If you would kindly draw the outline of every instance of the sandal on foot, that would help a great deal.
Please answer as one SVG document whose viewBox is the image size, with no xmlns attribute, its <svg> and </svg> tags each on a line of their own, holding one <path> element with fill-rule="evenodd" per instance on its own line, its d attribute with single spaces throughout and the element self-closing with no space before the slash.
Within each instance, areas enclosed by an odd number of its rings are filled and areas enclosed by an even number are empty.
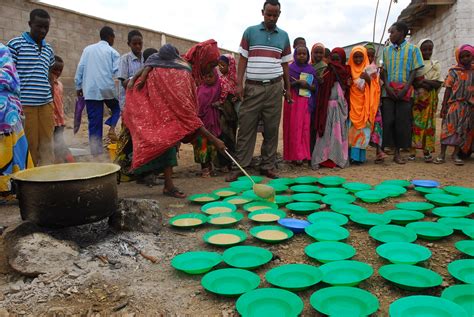
<svg viewBox="0 0 474 317">
<path fill-rule="evenodd" d="M 163 191 L 163 193 L 164 195 L 176 198 L 185 198 L 186 196 L 186 194 L 185 194 L 176 187 L 171 188 L 173 189 L 169 189 L 169 190 L 164 188 Z"/>
<path fill-rule="evenodd" d="M 406 164 L 406 160 L 401 157 L 394 157 L 393 161 L 396 163 L 401 165 Z"/>
<path fill-rule="evenodd" d="M 435 164 L 444 164 L 446 162 L 444 158 L 438 157 L 432 162 Z"/>
<path fill-rule="evenodd" d="M 385 159 L 388 156 L 383 152 L 381 152 L 376 155 L 375 164 L 379 164 L 383 163 Z"/>
<path fill-rule="evenodd" d="M 408 160 L 411 161 L 415 161 L 416 160 L 416 156 L 414 155 L 410 155 L 409 157 L 408 155 Z"/>
<path fill-rule="evenodd" d="M 210 169 L 206 168 L 203 168 L 201 172 L 201 177 L 204 178 L 209 178 L 211 177 L 211 173 Z"/>
<path fill-rule="evenodd" d="M 225 178 L 225 182 L 232 182 L 237 180 L 238 178 L 239 177 L 243 175 L 244 174 L 240 171 L 231 171 Z"/>
<path fill-rule="evenodd" d="M 459 158 L 456 158 L 453 160 L 455 165 L 459 166 L 463 166 L 464 165 L 464 161 L 463 160 Z"/>
<path fill-rule="evenodd" d="M 429 155 L 424 155 L 424 162 L 429 163 L 433 162 L 433 158 L 431 154 L 427 154 Z"/>
</svg>

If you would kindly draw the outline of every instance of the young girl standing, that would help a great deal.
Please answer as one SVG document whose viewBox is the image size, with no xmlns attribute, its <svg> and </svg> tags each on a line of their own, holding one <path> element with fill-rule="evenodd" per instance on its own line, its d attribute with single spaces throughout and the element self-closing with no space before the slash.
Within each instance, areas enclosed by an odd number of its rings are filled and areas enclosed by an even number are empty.
<svg viewBox="0 0 474 317">
<path fill-rule="evenodd" d="M 348 166 L 348 145 L 346 120 L 348 115 L 348 106 L 346 97 L 349 85 L 350 75 L 348 69 L 345 64 L 346 58 L 346 54 L 342 48 L 335 48 L 331 53 L 331 59 L 323 76 L 323 83 L 321 87 L 321 93 L 317 96 L 320 97 L 315 113 L 316 142 L 313 150 L 311 164 L 313 169 L 317 169 L 321 166 L 333 168 L 337 166 L 343 168 Z"/>
<path fill-rule="evenodd" d="M 460 154 L 469 155 L 473 152 L 474 141 L 474 70 L 472 65 L 474 50 L 473 46 L 466 44 L 461 46 L 457 52 L 456 57 L 458 64 L 449 70 L 445 83 L 446 88 L 442 104 L 441 115 L 442 119 L 442 129 L 440 138 L 441 150 L 439 157 L 434 162 L 438 164 L 445 163 L 445 159 L 446 151 L 448 146 L 454 146 L 453 160 L 456 165 L 464 165 L 464 161 L 460 158 Z"/>
<path fill-rule="evenodd" d="M 313 67 L 308 63 L 309 59 L 309 51 L 307 47 L 303 46 L 298 46 L 294 52 L 294 61 L 289 68 L 290 80 L 293 99 L 293 103 L 284 102 L 283 132 L 284 136 L 283 141 L 283 160 L 290 161 L 300 164 L 305 160 L 311 160 L 310 145 L 310 128 L 311 114 L 315 107 L 316 80 L 316 73 Z"/>
<path fill-rule="evenodd" d="M 349 134 L 350 156 L 351 160 L 356 163 L 362 163 L 366 161 L 366 149 L 369 145 L 371 133 L 373 129 L 376 115 L 378 110 L 380 99 L 380 88 L 377 76 L 370 76 L 377 73 L 376 68 L 370 66 L 366 48 L 362 46 L 357 46 L 352 49 L 348 64 L 351 68 L 352 84 L 350 88 L 350 114 L 349 112 L 350 122 Z"/>
<path fill-rule="evenodd" d="M 436 124 L 435 116 L 438 104 L 438 93 L 441 86 L 441 74 L 439 62 L 431 59 L 433 48 L 433 42 L 429 38 L 419 41 L 418 46 L 422 53 L 424 63 L 424 67 L 418 70 L 416 76 L 417 78 L 414 83 L 415 89 L 415 94 L 413 110 L 413 115 L 412 152 L 408 159 L 414 160 L 415 158 L 417 149 L 423 150 L 424 156 L 424 161 L 428 163 L 433 161 L 432 154 L 434 151 Z"/>
<path fill-rule="evenodd" d="M 215 136 L 220 137 L 222 131 L 220 126 L 219 117 L 219 100 L 221 92 L 220 80 L 216 68 L 212 68 L 211 71 L 204 74 L 202 83 L 197 90 L 198 103 L 199 107 L 198 115 L 207 130 Z M 217 155 L 217 151 L 214 145 L 210 143 L 208 139 L 199 135 L 193 144 L 194 148 L 194 156 L 195 162 L 201 164 L 202 173 L 202 177 L 206 178 L 210 177 L 213 171 L 213 166 L 216 161 Z"/>
</svg>

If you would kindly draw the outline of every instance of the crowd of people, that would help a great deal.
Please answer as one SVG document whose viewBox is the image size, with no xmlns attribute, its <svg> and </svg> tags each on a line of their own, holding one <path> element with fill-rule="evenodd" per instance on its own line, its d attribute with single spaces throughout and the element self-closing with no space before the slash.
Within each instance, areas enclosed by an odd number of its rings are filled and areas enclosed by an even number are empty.
<svg viewBox="0 0 474 317">
<path fill-rule="evenodd" d="M 455 51 L 456 62 L 443 82 L 439 61 L 433 60 L 434 42 L 425 38 L 415 45 L 407 40 L 408 28 L 403 22 L 396 22 L 389 29 L 390 37 L 381 54 L 382 64 L 377 64 L 377 52 L 374 44 L 354 47 L 347 59 L 344 49 L 337 47 L 330 50 L 319 42 L 308 48 L 303 37 L 296 38 L 291 46 L 288 34 L 277 26 L 281 4 L 276 0 L 266 0 L 262 10 L 263 22 L 245 29 L 239 48 L 240 57 L 238 63 L 232 54 L 221 55 L 215 40 L 209 40 L 195 45 L 182 56 L 172 44 L 143 50 L 143 35 L 135 29 L 129 32 L 127 42 L 130 52 L 121 56 L 114 48 L 115 34 L 112 28 L 105 26 L 99 31 L 100 41 L 85 48 L 80 59 L 75 76 L 78 103 L 86 107 L 91 155 L 99 159 L 104 155 L 103 134 L 104 105 L 109 108 L 111 115 L 104 123 L 109 126 L 107 137 L 118 144 L 116 162 L 122 167 L 121 176 L 151 185 L 156 184 L 158 174 L 164 174 L 163 194 L 182 199 L 186 195 L 173 184 L 172 175 L 181 143 L 193 143 L 195 162 L 200 164 L 202 178 L 214 176 L 217 169 L 227 173 L 226 181 L 235 181 L 242 173 L 234 168 L 229 153 L 245 168 L 250 166 L 254 152 L 257 134 L 262 133 L 260 173 L 270 178 L 277 178 L 276 162 L 280 122 L 283 121 L 283 159 L 295 165 L 308 164 L 312 169 L 342 167 L 366 163 L 368 146 L 374 146 L 376 153 L 375 163 L 382 163 L 390 154 L 397 165 L 416 158 L 416 150 L 422 150 L 424 162 L 445 163 L 447 146 L 453 147 L 452 160 L 458 166 L 474 151 L 473 45 L 464 44 Z M 0 192 L 9 192 L 9 176 L 19 170 L 35 166 L 75 161 L 64 142 L 63 132 L 65 124 L 61 83 L 59 79 L 66 61 L 56 55 L 45 39 L 49 29 L 50 15 L 41 8 L 30 12 L 30 30 L 0 46 Z M 443 85 L 446 89 L 441 104 L 442 127 L 440 134 L 441 150 L 435 159 L 436 121 L 439 91 Z M 74 116 L 80 120 L 82 110 L 79 105 Z M 409 150 L 409 156 L 402 156 L 402 150 Z"/>
</svg>

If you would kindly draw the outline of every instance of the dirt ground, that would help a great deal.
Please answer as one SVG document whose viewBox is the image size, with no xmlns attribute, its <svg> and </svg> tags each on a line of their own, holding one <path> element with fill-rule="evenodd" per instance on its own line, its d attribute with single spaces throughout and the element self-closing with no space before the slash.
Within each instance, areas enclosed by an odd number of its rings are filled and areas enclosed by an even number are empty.
<svg viewBox="0 0 474 317">
<path fill-rule="evenodd" d="M 124 256 L 118 258 L 123 264 L 119 269 L 112 269 L 95 258 L 89 259 L 89 270 L 81 273 L 80 282 L 75 292 L 58 292 L 46 301 L 27 295 L 38 285 L 35 279 L 22 277 L 9 269 L 4 258 L 0 239 L 0 316 L 7 311 L 14 315 L 40 315 L 57 316 L 68 315 L 87 316 L 122 315 L 229 316 L 236 315 L 235 306 L 236 299 L 216 296 L 205 291 L 200 284 L 201 276 L 191 276 L 175 271 L 170 265 L 170 260 L 177 254 L 188 251 L 201 250 L 224 251 L 206 244 L 202 240 L 203 234 L 214 228 L 210 225 L 202 226 L 194 230 L 175 230 L 168 225 L 169 218 L 182 213 L 198 212 L 200 207 L 186 201 L 163 196 L 161 186 L 150 188 L 134 183 L 123 183 L 118 186 L 120 197 L 155 199 L 159 201 L 164 220 L 163 228 L 158 236 L 138 235 L 134 239 L 146 239 L 149 253 L 158 259 L 156 265 L 141 257 L 132 258 Z M 426 241 L 419 239 L 415 242 L 430 248 L 433 254 L 432 258 L 423 265 L 442 275 L 444 281 L 442 286 L 419 292 L 404 291 L 389 283 L 378 275 L 378 269 L 386 263 L 374 252 L 378 244 L 370 238 L 366 229 L 349 222 L 346 226 L 351 232 L 347 242 L 356 248 L 357 252 L 353 259 L 369 263 L 374 269 L 374 275 L 358 286 L 369 291 L 378 297 L 381 306 L 375 316 L 387 316 L 390 303 L 401 297 L 418 294 L 440 295 L 443 289 L 457 282 L 447 273 L 447 263 L 463 257 L 453 244 L 467 237 L 457 232 L 450 237 L 437 241 Z M 405 165 L 397 165 L 389 160 L 380 165 L 373 164 L 374 152 L 370 149 L 368 162 L 361 166 L 352 166 L 346 169 L 322 169 L 314 171 L 306 167 L 296 167 L 282 163 L 279 167 L 281 176 L 292 177 L 307 175 L 321 176 L 334 175 L 345 177 L 349 181 L 359 181 L 375 185 L 386 179 L 436 179 L 443 185 L 457 185 L 474 187 L 474 159 L 468 160 L 465 166 L 459 167 L 449 162 L 443 165 L 426 164 L 420 158 Z M 304 255 L 304 247 L 314 242 L 308 235 L 299 234 L 285 243 L 273 245 L 262 243 L 249 236 L 243 245 L 254 245 L 268 248 L 275 256 L 271 262 L 255 271 L 262 279 L 261 287 L 270 287 L 263 276 L 269 269 L 287 263 L 306 263 L 320 266 Z M 226 186 L 223 175 L 207 179 L 197 176 L 198 166 L 193 163 L 191 146 L 185 144 L 180 151 L 179 165 L 175 170 L 175 184 L 188 194 L 208 192 Z M 388 200 L 381 204 L 370 205 L 356 202 L 370 211 L 380 213 L 390 209 L 399 201 L 421 201 L 423 197 L 411 190 L 402 197 Z M 12 226 L 20 221 L 19 210 L 16 201 L 0 207 L 0 226 Z M 297 293 L 305 303 L 303 316 L 321 316 L 309 305 L 309 298 L 312 293 L 325 286 L 321 283 L 307 290 Z M 245 218 L 235 227 L 247 231 L 254 225 Z M 57 278 L 54 283 L 58 289 L 72 277 L 66 275 Z M 12 285 L 22 280 L 22 290 L 12 293 Z M 73 145 L 81 146 L 85 144 L 84 138 L 72 140 Z M 112 239 L 111 234 L 107 233 L 96 238 Z M 425 220 L 437 219 L 428 214 Z"/>
</svg>

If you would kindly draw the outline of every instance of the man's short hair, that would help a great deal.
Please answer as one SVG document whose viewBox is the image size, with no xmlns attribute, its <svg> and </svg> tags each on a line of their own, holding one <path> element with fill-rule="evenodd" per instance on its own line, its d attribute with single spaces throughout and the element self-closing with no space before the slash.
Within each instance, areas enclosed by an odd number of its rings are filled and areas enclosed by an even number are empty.
<svg viewBox="0 0 474 317">
<path fill-rule="evenodd" d="M 401 21 L 396 21 L 392 26 L 396 28 L 398 31 L 403 33 L 405 37 L 408 35 L 409 29 L 407 24 Z"/>
<path fill-rule="evenodd" d="M 35 17 L 41 18 L 50 19 L 50 15 L 49 14 L 46 10 L 42 9 L 35 9 L 30 12 L 30 21 L 33 21 Z"/>
<path fill-rule="evenodd" d="M 268 4 L 272 5 L 277 6 L 280 8 L 281 8 L 281 6 L 278 0 L 266 0 L 263 6 L 263 8 L 264 10 L 267 4 Z"/>
<path fill-rule="evenodd" d="M 100 39 L 105 41 L 106 40 L 110 37 L 114 37 L 115 36 L 114 31 L 111 27 L 108 26 L 104 26 L 100 31 Z"/>
<path fill-rule="evenodd" d="M 128 37 L 127 39 L 129 44 L 134 36 L 138 36 L 142 38 L 143 38 L 143 37 L 140 31 L 136 30 L 133 30 L 128 33 Z"/>
</svg>

